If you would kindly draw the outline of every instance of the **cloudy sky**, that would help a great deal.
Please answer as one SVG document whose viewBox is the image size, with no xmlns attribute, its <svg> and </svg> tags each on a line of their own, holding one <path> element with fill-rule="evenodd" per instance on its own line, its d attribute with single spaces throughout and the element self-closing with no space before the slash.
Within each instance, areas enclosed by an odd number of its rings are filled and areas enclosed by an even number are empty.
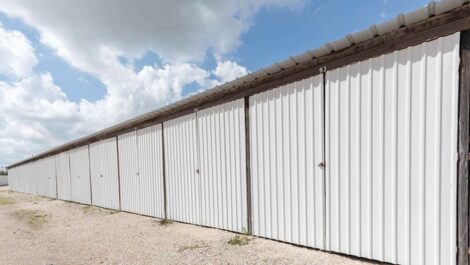
<svg viewBox="0 0 470 265">
<path fill-rule="evenodd" d="M 39 153 L 57 145 L 91 133 L 108 126 L 167 104 L 256 70 L 354 32 L 425 5 L 427 0 L 254 0 L 250 1 L 236 0 L 145 0 L 141 1 L 119 0 L 39 0 L 0 0 L 0 166 L 5 166 Z"/>
</svg>

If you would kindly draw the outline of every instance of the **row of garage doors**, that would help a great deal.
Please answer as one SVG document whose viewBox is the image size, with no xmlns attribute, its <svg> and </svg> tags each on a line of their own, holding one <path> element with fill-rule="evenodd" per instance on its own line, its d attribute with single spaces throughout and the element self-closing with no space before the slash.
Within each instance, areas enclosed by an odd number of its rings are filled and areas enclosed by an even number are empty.
<svg viewBox="0 0 470 265">
<path fill-rule="evenodd" d="M 254 235 L 347 254 L 400 264 L 455 264 L 456 220 L 456 169 L 459 38 L 456 34 L 340 68 L 249 97 L 249 150 L 246 150 L 245 117 L 245 100 L 241 99 L 203 110 L 156 125 L 102 141 L 10 170 L 12 188 L 19 191 L 54 197 L 57 178 L 57 197 L 61 199 L 240 232 L 244 232 L 251 221 Z"/>
</svg>

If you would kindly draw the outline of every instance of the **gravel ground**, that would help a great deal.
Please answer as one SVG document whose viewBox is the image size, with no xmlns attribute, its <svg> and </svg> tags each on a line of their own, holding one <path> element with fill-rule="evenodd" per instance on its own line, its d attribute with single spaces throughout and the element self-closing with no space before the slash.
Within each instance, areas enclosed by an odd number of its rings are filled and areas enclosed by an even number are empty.
<svg viewBox="0 0 470 265">
<path fill-rule="evenodd" d="M 365 261 L 254 237 L 250 237 L 247 245 L 232 245 L 227 243 L 237 235 L 230 232 L 178 223 L 173 223 L 162 226 L 158 219 L 82 205 L 11 192 L 4 186 L 0 190 L 0 260 L 0 264 L 290 264 L 372 264 Z"/>
</svg>

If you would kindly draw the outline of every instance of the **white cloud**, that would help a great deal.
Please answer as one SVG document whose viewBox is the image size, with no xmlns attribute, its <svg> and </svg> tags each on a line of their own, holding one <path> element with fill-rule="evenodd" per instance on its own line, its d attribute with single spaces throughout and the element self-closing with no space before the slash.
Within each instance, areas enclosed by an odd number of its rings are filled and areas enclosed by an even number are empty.
<svg viewBox="0 0 470 265">
<path fill-rule="evenodd" d="M 64 139 L 76 137 L 75 128 L 80 120 L 77 110 L 77 106 L 73 103 L 68 101 L 67 98 L 60 88 L 55 85 L 49 72 L 41 75 L 33 75 L 20 81 L 9 84 L 5 82 L 0 82 L 0 97 L 2 101 L 0 105 L 0 144 L 2 148 L 0 151 L 1 162 L 9 162 L 29 156 L 31 151 L 43 150 L 59 143 Z"/>
<path fill-rule="evenodd" d="M 40 1 L 32 0 L 20 0 L 14 1 L 0 0 L 0 10 L 11 16 L 18 17 L 39 30 L 43 42 L 57 50 L 57 53 L 73 65 L 85 71 L 99 72 L 103 58 L 102 53 L 124 56 L 130 58 L 138 58 L 147 50 L 151 50 L 168 61 L 202 61 L 210 50 L 219 55 L 232 51 L 240 44 L 240 37 L 251 25 L 253 16 L 260 9 L 264 7 L 297 7 L 302 4 L 302 0 L 257 0 L 249 1 L 229 0 L 225 1 L 211 0 L 185 0 L 173 1 L 161 0 L 149 1 L 103 0 L 99 1 L 89 0 L 76 1 L 72 4 L 68 1 L 44 0 Z"/>
<path fill-rule="evenodd" d="M 222 62 L 218 62 L 216 69 L 212 72 L 220 81 L 222 83 L 234 80 L 236 78 L 248 74 L 248 70 L 244 67 L 239 65 L 235 62 L 231 61 L 226 61 Z"/>
<path fill-rule="evenodd" d="M 37 63 L 37 59 L 34 53 L 34 50 L 30 42 L 21 32 L 15 31 L 9 31 L 2 28 L 0 23 L 0 74 L 4 74 L 9 76 L 18 77 L 23 77 L 29 75 L 32 71 L 32 67 Z"/>
<path fill-rule="evenodd" d="M 277 7 L 298 8 L 304 0 L 206 1 L 199 0 L 191 1 L 140 1 L 108 0 L 97 1 L 87 0 L 74 2 L 49 0 L 20 0 L 16 1 L 0 0 L 0 11 L 12 17 L 18 17 L 38 31 L 42 44 L 52 48 L 60 57 L 73 66 L 94 76 L 106 86 L 106 93 L 102 100 L 71 102 L 61 88 L 54 84 L 53 77 L 48 73 L 32 73 L 37 60 L 30 42 L 20 31 L 7 31 L 0 25 L 0 58 L 5 47 L 16 47 L 10 59 L 0 62 L 0 71 L 16 77 L 14 82 L 0 82 L 0 98 L 4 99 L 0 107 L 0 165 L 5 165 L 38 153 L 58 144 L 80 137 L 131 117 L 157 108 L 182 98 L 185 86 L 195 83 L 204 90 L 248 73 L 246 68 L 233 61 L 224 61 L 224 55 L 236 49 L 240 44 L 241 35 L 251 26 L 253 17 L 260 9 Z M 145 66 L 136 72 L 133 62 L 151 50 L 162 59 L 162 66 Z M 203 69 L 199 65 L 209 54 L 218 60 L 216 69 Z M 125 58 L 126 64 L 121 63 L 119 58 Z"/>
</svg>

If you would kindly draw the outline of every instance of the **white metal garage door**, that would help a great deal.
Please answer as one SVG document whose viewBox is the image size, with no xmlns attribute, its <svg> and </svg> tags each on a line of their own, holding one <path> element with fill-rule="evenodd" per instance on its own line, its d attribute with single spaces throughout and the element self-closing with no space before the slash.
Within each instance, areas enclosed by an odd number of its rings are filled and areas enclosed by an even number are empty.
<svg viewBox="0 0 470 265">
<path fill-rule="evenodd" d="M 112 138 L 94 143 L 89 146 L 90 150 L 91 188 L 92 186 L 92 204 L 101 207 L 119 210 L 120 206 L 119 195 L 118 164 L 117 145 L 116 138 Z"/>
<path fill-rule="evenodd" d="M 45 169 L 45 185 L 46 191 L 44 196 L 51 198 L 57 198 L 56 185 L 56 156 L 51 156 L 53 157 L 48 157 L 44 159 L 45 161 L 44 165 Z"/>
<path fill-rule="evenodd" d="M 456 208 L 457 101 L 458 93 L 459 33 L 328 72 L 326 76 L 326 128 L 327 192 L 327 239 L 326 249 L 339 252 L 400 264 L 455 264 Z"/>
<path fill-rule="evenodd" d="M 46 159 L 42 159 L 32 163 L 34 166 L 34 178 L 36 179 L 37 183 L 37 195 L 42 196 L 46 196 L 47 177 L 46 168 Z"/>
<path fill-rule="evenodd" d="M 246 155 L 244 98 L 197 112 L 199 145 L 199 152 L 201 188 L 201 224 L 228 230 L 242 232 L 247 229 L 246 174 Z"/>
<path fill-rule="evenodd" d="M 131 212 L 140 213 L 140 186 L 139 181 L 137 139 L 136 131 L 118 136 L 119 156 L 119 169 L 120 185 L 121 207 L 122 210 Z"/>
<path fill-rule="evenodd" d="M 175 220 L 198 224 L 229 230 L 242 232 L 247 229 L 246 175 L 245 152 L 244 100 L 240 99 L 182 117 L 164 123 L 165 145 L 165 156 L 168 199 L 168 217 Z"/>
<path fill-rule="evenodd" d="M 91 191 L 90 176 L 89 155 L 89 151 L 88 146 L 85 146 L 69 151 L 70 157 L 71 184 L 72 188 L 72 201 L 84 204 L 91 204 Z"/>
<path fill-rule="evenodd" d="M 71 180 L 70 175 L 70 163 L 68 151 L 58 154 L 56 162 L 57 178 L 57 193 L 59 199 L 64 200 L 70 201 L 72 198 Z"/>
<path fill-rule="evenodd" d="M 162 125 L 160 124 L 143 129 L 118 136 L 119 152 L 119 162 L 121 186 L 121 210 L 162 218 L 164 217 L 163 176 L 162 143 Z"/>
<path fill-rule="evenodd" d="M 319 75 L 252 96 L 250 100 L 250 148 L 252 187 L 252 206 L 253 234 L 260 236 L 318 248 L 324 248 L 324 173 L 322 168 L 318 166 L 323 160 L 323 77 Z"/>
<path fill-rule="evenodd" d="M 141 214 L 163 218 L 164 216 L 164 196 L 163 173 L 163 162 L 162 125 L 160 124 L 145 128 L 137 131 L 138 146 L 139 154 L 139 168 L 141 199 Z"/>
<path fill-rule="evenodd" d="M 164 122 L 165 155 L 166 177 L 166 181 L 168 201 L 168 218 L 174 220 L 196 224 L 200 224 L 200 180 L 198 172 L 198 163 L 196 114 L 195 113 Z"/>
</svg>

